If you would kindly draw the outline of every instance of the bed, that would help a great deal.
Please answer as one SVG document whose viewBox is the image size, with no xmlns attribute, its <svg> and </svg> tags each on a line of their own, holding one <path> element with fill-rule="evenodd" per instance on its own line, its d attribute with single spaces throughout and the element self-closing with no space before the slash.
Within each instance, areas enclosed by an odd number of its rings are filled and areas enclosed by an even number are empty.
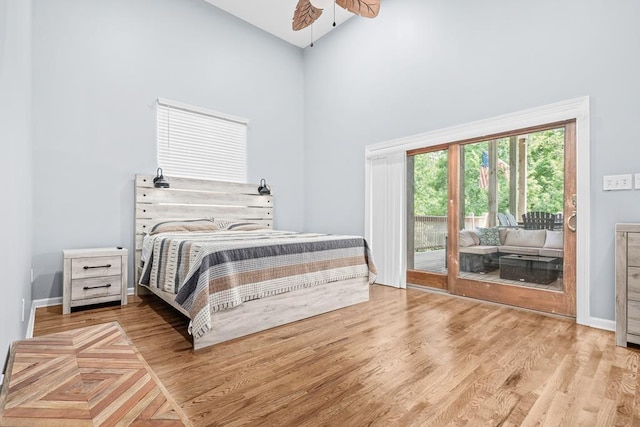
<svg viewBox="0 0 640 427">
<path fill-rule="evenodd" d="M 365 240 L 358 236 L 336 236 L 273 230 L 273 195 L 258 195 L 257 185 L 168 177 L 171 188 L 153 188 L 153 175 L 136 175 L 135 273 L 137 294 L 153 293 L 188 317 L 193 340 L 193 348 L 197 349 L 366 301 L 369 297 L 369 286 L 375 278 L 375 267 Z M 189 223 L 188 230 L 172 226 Z"/>
</svg>

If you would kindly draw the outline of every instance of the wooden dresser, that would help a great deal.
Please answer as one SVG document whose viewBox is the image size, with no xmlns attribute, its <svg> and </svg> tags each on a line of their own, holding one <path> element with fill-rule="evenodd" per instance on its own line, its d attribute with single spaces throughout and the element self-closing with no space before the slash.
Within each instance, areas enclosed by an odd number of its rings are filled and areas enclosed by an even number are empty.
<svg viewBox="0 0 640 427">
<path fill-rule="evenodd" d="M 616 271 L 616 345 L 626 347 L 628 342 L 640 345 L 640 224 L 621 223 L 616 225 L 616 251 L 615 255 Z"/>
<path fill-rule="evenodd" d="M 121 301 L 121 305 L 127 305 L 127 249 L 113 247 L 111 248 L 76 249 L 67 249 L 63 251 L 64 257 L 63 286 L 63 314 L 69 314 L 72 307 L 81 306 L 112 301 Z"/>
</svg>

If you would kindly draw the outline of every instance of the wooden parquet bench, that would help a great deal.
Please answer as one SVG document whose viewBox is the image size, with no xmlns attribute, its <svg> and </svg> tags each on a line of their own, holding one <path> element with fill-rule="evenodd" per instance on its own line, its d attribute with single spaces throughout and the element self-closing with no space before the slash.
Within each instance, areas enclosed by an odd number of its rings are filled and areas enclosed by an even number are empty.
<svg viewBox="0 0 640 427">
<path fill-rule="evenodd" d="M 114 322 L 13 342 L 0 398 L 0 426 L 109 426 L 113 425 L 176 426 L 191 425 L 180 408 L 173 400 L 117 322 Z"/>
</svg>

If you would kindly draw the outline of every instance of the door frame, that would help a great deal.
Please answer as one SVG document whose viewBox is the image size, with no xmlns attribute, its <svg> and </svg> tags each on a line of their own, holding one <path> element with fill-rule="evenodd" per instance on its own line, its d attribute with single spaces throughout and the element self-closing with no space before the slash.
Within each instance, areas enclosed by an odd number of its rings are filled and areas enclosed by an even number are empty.
<svg viewBox="0 0 640 427">
<path fill-rule="evenodd" d="M 414 285 L 423 286 L 432 289 L 438 289 L 446 291 L 449 289 L 449 282 L 448 273 L 444 273 L 420 270 L 409 268 L 409 254 L 415 251 L 414 240 L 407 238 L 406 244 L 407 257 L 406 282 Z M 448 159 L 447 180 L 448 191 L 447 200 L 447 218 L 449 219 L 448 211 L 451 207 L 452 191 L 450 172 L 451 165 L 449 155 L 450 146 L 445 144 L 427 147 L 419 150 L 420 154 L 429 153 L 436 151 L 446 151 Z M 414 214 L 414 204 L 413 191 L 406 193 L 407 201 L 406 207 L 407 227 L 407 235 L 415 231 L 414 223 L 415 219 Z M 415 157 L 407 152 L 406 160 L 407 164 L 406 170 L 407 190 L 414 186 L 414 178 L 415 174 L 413 161 Z M 445 265 L 450 264 L 448 245 L 448 241 L 445 245 Z M 451 220 L 447 221 L 447 233 L 449 236 Z"/>
<path fill-rule="evenodd" d="M 373 211 L 370 202 L 374 191 L 371 185 L 371 159 L 386 155 L 405 153 L 409 150 L 462 141 L 507 132 L 516 129 L 523 129 L 572 119 L 576 120 L 577 208 L 578 214 L 576 223 L 580 232 L 577 236 L 576 261 L 576 323 L 603 328 L 602 320 L 591 318 L 590 301 L 590 150 L 589 97 L 581 97 L 542 106 L 412 136 L 367 146 L 365 150 L 365 235 L 369 237 L 377 231 L 371 228 Z M 386 236 L 386 242 L 392 242 L 398 252 L 406 260 L 407 253 L 406 234 Z M 406 183 L 393 190 L 406 194 Z M 400 218 L 406 218 L 406 206 L 402 206 L 405 212 Z"/>
<path fill-rule="evenodd" d="M 563 149 L 564 153 L 563 176 L 563 210 L 564 218 L 569 218 L 574 210 L 573 197 L 576 193 L 576 123 L 573 119 L 558 123 L 550 123 L 538 127 L 523 129 L 515 129 L 505 135 L 487 135 L 480 138 L 455 143 L 450 146 L 450 165 L 455 164 L 456 168 L 449 168 L 449 177 L 451 198 L 450 210 L 454 214 L 450 216 L 449 239 L 449 248 L 448 291 L 453 294 L 464 296 L 557 314 L 576 317 L 576 231 L 570 231 L 566 221 L 563 221 L 563 281 L 562 291 L 551 291 L 534 287 L 516 286 L 491 280 L 469 279 L 460 276 L 458 230 L 460 230 L 459 205 L 463 196 L 460 189 L 462 180 L 460 167 L 463 147 L 471 143 L 478 143 L 516 135 L 528 134 L 553 129 L 563 129 L 564 140 Z"/>
</svg>

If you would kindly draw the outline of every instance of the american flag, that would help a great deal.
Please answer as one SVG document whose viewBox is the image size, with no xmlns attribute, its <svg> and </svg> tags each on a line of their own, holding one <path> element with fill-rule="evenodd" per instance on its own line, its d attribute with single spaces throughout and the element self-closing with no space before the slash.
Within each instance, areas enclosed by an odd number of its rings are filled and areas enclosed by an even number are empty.
<svg viewBox="0 0 640 427">
<path fill-rule="evenodd" d="M 488 154 L 485 150 L 482 154 L 482 161 L 480 171 L 480 188 L 487 189 L 488 187 L 488 165 Z M 498 167 L 503 173 L 506 179 L 509 180 L 509 172 L 510 168 L 508 164 L 502 160 L 498 158 Z"/>
<path fill-rule="evenodd" d="M 482 154 L 482 161 L 480 169 L 480 180 L 479 184 L 481 189 L 487 189 L 488 187 L 488 154 L 485 150 Z"/>
</svg>

